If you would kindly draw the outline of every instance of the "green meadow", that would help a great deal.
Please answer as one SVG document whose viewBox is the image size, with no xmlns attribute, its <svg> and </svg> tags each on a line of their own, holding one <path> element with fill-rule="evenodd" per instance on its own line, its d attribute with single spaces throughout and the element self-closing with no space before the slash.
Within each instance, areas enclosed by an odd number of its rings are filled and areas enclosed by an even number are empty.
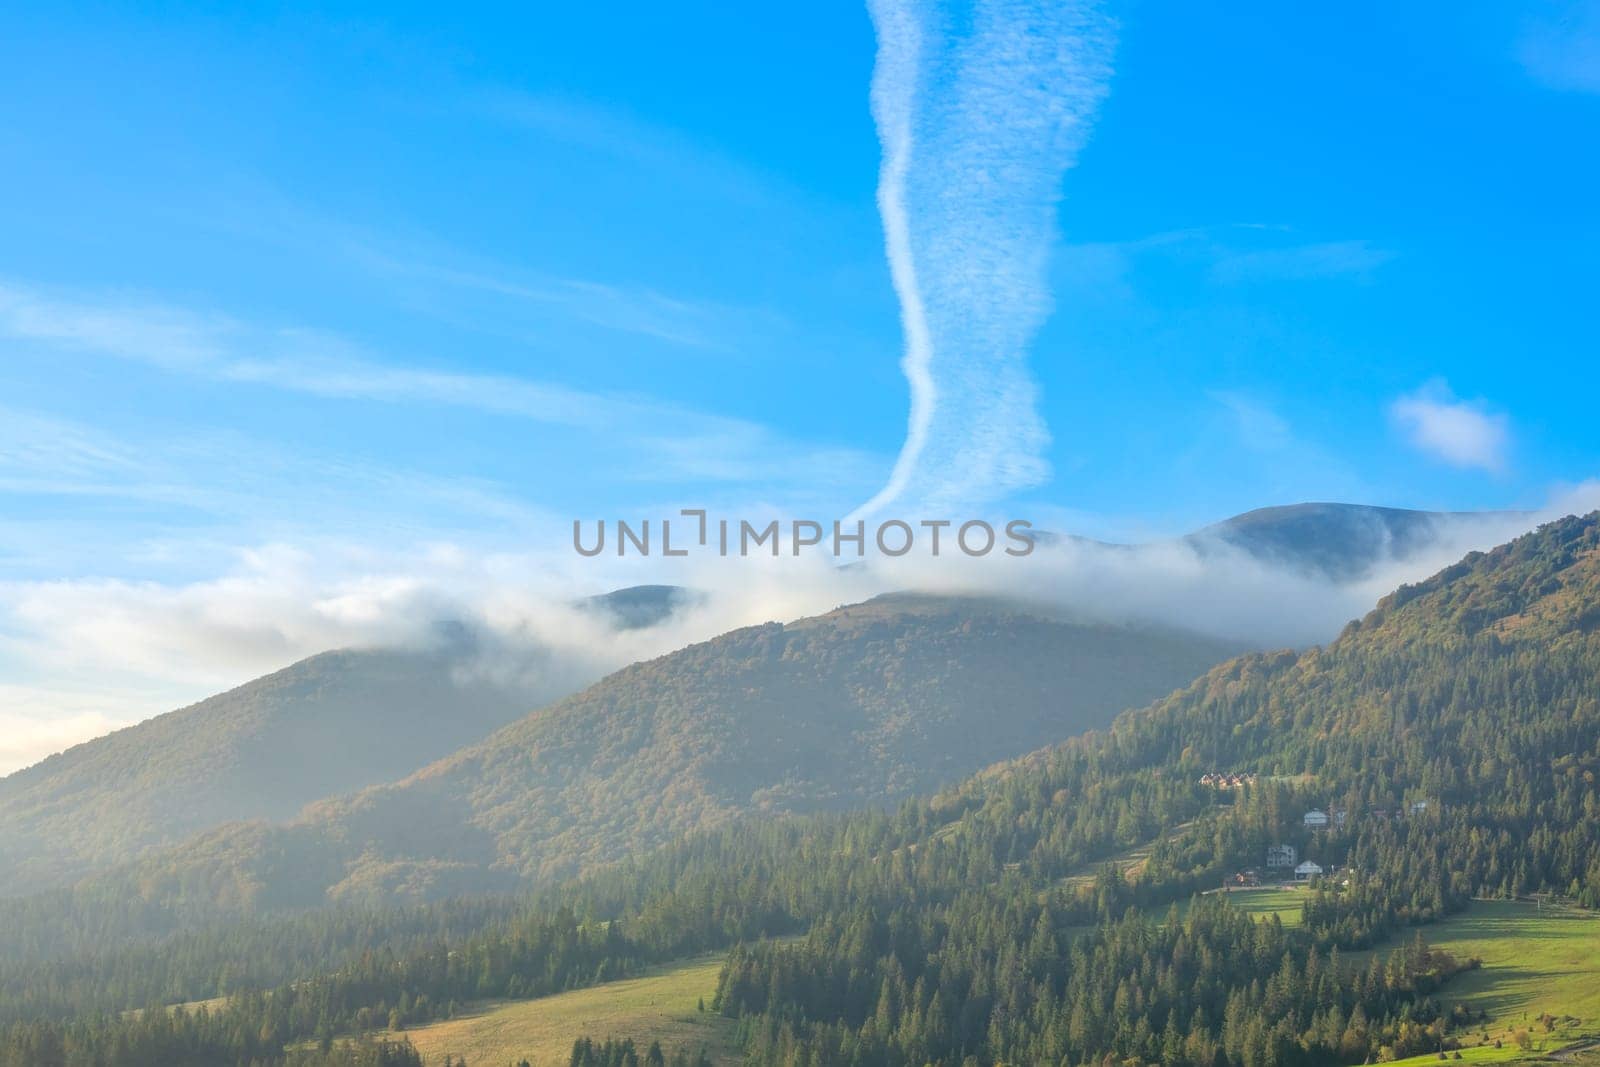
<svg viewBox="0 0 1600 1067">
<path fill-rule="evenodd" d="M 1463 1044 L 1460 1063 L 1498 1063 L 1554 1056 L 1580 1063 L 1600 1063 L 1600 1050 L 1589 1052 L 1588 1043 L 1600 1037 L 1600 914 L 1517 902 L 1475 902 L 1463 913 L 1421 930 L 1429 943 L 1462 958 L 1478 957 L 1483 967 L 1454 978 L 1440 994 L 1447 1005 L 1460 1003 L 1489 1017 L 1482 1024 L 1459 1029 L 1452 1035 Z M 1276 913 L 1287 926 L 1300 922 L 1299 895 L 1295 890 L 1263 889 L 1229 892 L 1229 903 L 1261 918 Z M 1405 1064 L 1439 1063 L 1437 1054 L 1397 1061 Z"/>
<path fill-rule="evenodd" d="M 472 1067 L 508 1067 L 526 1058 L 534 1067 L 551 1067 L 568 1063 L 574 1042 L 578 1037 L 632 1039 L 642 1054 L 652 1041 L 658 1041 L 669 1055 L 679 1047 L 694 1052 L 704 1047 L 715 1065 L 740 1063 L 732 1021 L 698 1007 L 702 998 L 709 1005 L 716 988 L 724 957 L 715 954 L 673 964 L 640 977 L 531 1000 L 482 1002 L 455 1018 L 383 1036 L 408 1038 L 421 1054 L 427 1067 L 443 1064 L 447 1055 Z"/>
</svg>

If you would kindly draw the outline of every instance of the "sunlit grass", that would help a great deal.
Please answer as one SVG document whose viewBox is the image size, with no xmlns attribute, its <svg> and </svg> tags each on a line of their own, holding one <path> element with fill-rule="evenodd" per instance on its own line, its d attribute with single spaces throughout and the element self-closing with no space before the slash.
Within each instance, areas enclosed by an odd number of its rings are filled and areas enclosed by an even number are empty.
<svg viewBox="0 0 1600 1067">
<path fill-rule="evenodd" d="M 568 1063 L 575 1039 L 586 1035 L 600 1042 L 608 1037 L 633 1039 L 642 1054 L 652 1040 L 659 1041 L 669 1055 L 679 1047 L 695 1053 L 703 1046 L 715 1064 L 735 1064 L 741 1060 L 734 1041 L 733 1022 L 697 1006 L 702 997 L 709 1007 L 724 959 L 719 954 L 678 963 L 639 978 L 618 981 L 548 997 L 522 1001 L 496 1001 L 472 1005 L 467 1015 L 383 1036 L 409 1038 L 430 1067 L 442 1063 L 447 1054 L 474 1067 L 505 1067 L 526 1058 L 535 1067 Z"/>
</svg>

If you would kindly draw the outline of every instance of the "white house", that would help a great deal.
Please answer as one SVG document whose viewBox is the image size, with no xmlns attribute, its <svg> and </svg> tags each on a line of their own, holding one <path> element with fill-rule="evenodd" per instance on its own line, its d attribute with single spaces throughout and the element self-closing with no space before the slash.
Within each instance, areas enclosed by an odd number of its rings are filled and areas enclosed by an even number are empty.
<svg viewBox="0 0 1600 1067">
<path fill-rule="evenodd" d="M 1297 851 L 1295 846 L 1288 844 L 1270 845 L 1266 852 L 1266 866 L 1270 869 L 1284 869 L 1291 868 L 1295 865 L 1297 858 Z"/>
<path fill-rule="evenodd" d="M 1304 814 L 1303 823 L 1306 828 L 1317 829 L 1325 829 L 1329 824 L 1329 816 L 1319 809 L 1313 809 Z"/>
<path fill-rule="evenodd" d="M 1299 864 L 1295 869 L 1295 876 L 1297 881 L 1307 881 L 1321 876 L 1324 872 L 1323 867 L 1315 862 L 1307 860 Z"/>
</svg>

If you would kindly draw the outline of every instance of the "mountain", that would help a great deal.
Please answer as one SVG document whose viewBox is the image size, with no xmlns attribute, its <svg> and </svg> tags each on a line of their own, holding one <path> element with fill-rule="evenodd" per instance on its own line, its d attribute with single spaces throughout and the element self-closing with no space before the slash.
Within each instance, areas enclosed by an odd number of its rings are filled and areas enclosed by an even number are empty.
<svg viewBox="0 0 1600 1067">
<path fill-rule="evenodd" d="M 678 586 L 654 584 L 633 586 L 591 597 L 579 602 L 579 607 L 604 618 L 615 628 L 621 630 L 645 629 L 663 623 L 682 608 L 703 602 L 704 594 Z"/>
<path fill-rule="evenodd" d="M 890 803 L 949 783 L 985 764 L 1106 723 L 1118 712 L 1189 679 L 1232 651 L 1221 642 L 1184 633 L 1074 624 L 999 602 L 893 595 L 790 624 L 749 627 L 615 674 L 584 692 L 515 722 L 489 738 L 399 784 L 324 805 L 313 814 L 328 834 L 362 842 L 375 861 L 354 869 L 342 889 L 392 889 L 433 856 L 412 852 L 418 833 L 414 812 L 457 814 L 443 825 L 450 855 L 543 882 L 591 868 L 742 814 L 854 809 Z"/>
<path fill-rule="evenodd" d="M 1396 591 L 1324 648 L 1241 655 L 1110 726 L 990 767 L 937 795 L 897 807 L 821 818 L 747 819 L 687 837 L 655 853 L 484 914 L 477 902 L 278 919 L 12 965 L 0 954 L 0 1013 L 39 1019 L 75 1010 L 80 1021 L 23 1026 L 0 1037 L 19 1065 L 70 1040 L 105 1052 L 73 1062 L 140 1063 L 125 1049 L 211 1045 L 210 1063 L 275 1060 L 283 1044 L 376 1028 L 410 1029 L 453 1014 L 462 1000 L 531 996 L 636 974 L 661 961 L 717 950 L 730 953 L 708 1010 L 737 1021 L 748 1063 L 1153 1063 L 1274 1067 L 1396 1060 L 1528 1042 L 1528 1005 L 1500 993 L 1526 985 L 1526 954 L 1554 936 L 1541 925 L 1591 926 L 1600 891 L 1600 514 L 1563 520 Z M 1280 843 L 1339 871 L 1302 892 L 1235 897 L 1209 891 Z M 255 983 L 279 983 L 270 997 L 235 997 L 215 1020 L 116 1013 L 156 995 L 195 1000 L 238 986 L 238 962 L 266 957 Z M 1483 962 L 1429 946 L 1435 924 L 1471 907 L 1472 942 L 1504 937 L 1500 959 L 1464 985 L 1451 984 Z M 1542 897 L 1539 932 L 1496 929 L 1480 899 Z M 1541 1021 L 1550 1048 L 1591 1035 L 1574 1015 L 1585 985 Z M 312 865 L 282 837 L 257 871 Z M 33 913 L 0 912 L 0 935 L 42 927 Z M 1247 784 L 1218 788 L 1204 774 L 1239 771 Z M 868 626 L 895 604 L 858 608 Z M 1302 818 L 1313 807 L 1336 816 L 1326 827 Z M 436 793 L 408 813 L 425 821 Z"/>
<path fill-rule="evenodd" d="M 1484 512 L 1439 512 L 1331 502 L 1311 502 L 1260 508 L 1227 518 L 1172 540 L 1119 544 L 1050 531 L 1037 531 L 1036 539 L 1044 550 L 1061 545 L 1123 553 L 1180 544 L 1208 559 L 1226 553 L 1242 553 L 1264 564 L 1341 583 L 1369 579 L 1382 564 L 1426 564 L 1437 557 L 1454 558 L 1470 547 L 1487 548 L 1527 531 L 1533 520 L 1533 513 L 1508 511 Z"/>
<path fill-rule="evenodd" d="M 591 667 L 530 654 L 510 680 L 478 669 L 479 640 L 461 625 L 444 625 L 431 649 L 342 650 L 322 653 L 226 692 L 86 742 L 0 780 L 0 896 L 65 884 L 211 827 L 237 820 L 290 818 L 312 801 L 401 777 L 486 735 L 528 711 L 579 689 L 600 673 Z M 673 586 L 647 586 L 618 590 L 584 603 L 622 630 L 657 625 L 694 598 Z"/>
<path fill-rule="evenodd" d="M 330 652 L 196 705 L 87 743 L 0 781 L 0 889 L 2 895 L 64 884 L 232 820 L 289 818 L 313 800 L 395 780 L 594 679 L 545 663 L 540 680 L 504 685 L 462 674 L 451 652 Z M 1304 504 L 1247 512 L 1185 538 L 1201 555 L 1227 550 L 1343 581 L 1365 576 L 1380 562 L 1428 553 L 1453 532 L 1521 521 L 1524 517 L 1433 513 L 1342 504 Z M 753 737 L 741 764 L 746 779 L 719 763 L 706 785 L 675 785 L 695 793 L 692 816 L 670 823 L 675 830 L 698 825 L 712 812 L 794 810 L 877 802 L 949 780 L 950 775 L 979 765 L 933 747 L 904 762 L 856 771 L 844 760 L 840 780 L 817 780 L 800 764 L 771 761 Z M 1142 654 L 1130 649 L 1150 632 L 1127 636 L 1117 650 L 1129 675 L 1120 687 L 1103 688 L 1105 670 L 1080 663 L 1073 680 L 1096 710 L 1081 721 L 1096 726 L 1105 714 L 1152 697 L 1220 658 L 1220 643 L 1174 657 L 1169 633 Z M 619 630 L 656 626 L 703 596 L 677 587 L 655 585 L 618 590 L 580 604 Z M 495 869 L 536 875 L 566 871 L 577 833 L 559 833 L 547 859 L 495 856 Z M 825 707 L 886 716 L 868 743 L 899 744 L 906 723 L 850 693 L 841 698 L 819 680 Z M 1039 730 L 978 737 L 963 755 L 998 759 L 1052 738 Z M 767 683 L 795 686 L 794 679 L 751 678 L 747 689 L 729 696 L 701 687 L 699 699 L 722 700 L 730 715 L 741 700 L 767 710 L 797 696 L 758 693 Z M 594 855 L 614 855 L 626 832 L 592 840 Z M 815 730 L 799 715 L 794 736 L 808 739 Z M 1152 666 L 1148 687 L 1133 685 L 1145 662 Z M 669 747 L 694 746 L 680 738 L 658 740 Z M 736 729 L 736 718 L 719 720 L 716 729 Z M 687 693 L 697 688 L 677 678 L 670 684 Z M 798 623 L 785 643 L 808 628 Z M 531 818 L 555 818 L 541 807 Z M 473 825 L 489 816 L 474 810 Z"/>
<path fill-rule="evenodd" d="M 1222 545 L 1246 553 L 1258 560 L 1343 581 L 1362 578 L 1380 563 L 1412 560 L 1470 529 L 1494 542 L 1508 535 L 1529 517 L 1519 513 L 1446 513 L 1339 503 L 1303 503 L 1252 510 L 1186 535 L 1183 541 L 1205 555 Z"/>
<path fill-rule="evenodd" d="M 1516 1030 L 1532 1015 L 1495 1001 L 1525 980 L 1529 958 L 1550 954 L 1546 929 L 1524 941 L 1482 917 L 1516 915 L 1508 901 L 1537 893 L 1564 922 L 1591 927 L 1600 892 L 1600 514 L 1558 521 L 1489 553 L 1475 553 L 1418 585 L 1402 587 L 1325 649 L 1245 655 L 1111 728 L 996 769 L 878 833 L 914 874 L 874 856 L 810 876 L 748 844 L 717 862 L 740 872 L 767 858 L 775 897 L 828 902 L 793 908 L 790 919 L 810 932 L 797 943 L 744 938 L 730 956 L 714 1003 L 742 1023 L 746 1063 L 1122 1063 L 1298 1065 L 1449 1057 L 1532 1043 Z M 1280 843 L 1315 862 L 1305 892 L 1246 896 L 1254 904 L 1291 901 L 1295 928 L 1215 890 Z M 1453 983 L 1482 964 L 1429 946 L 1436 924 L 1469 908 L 1502 957 L 1498 975 Z M 783 843 L 784 852 L 811 858 L 868 835 L 866 826 L 821 827 Z M 1546 1045 L 1561 1059 L 1584 1054 L 1593 1034 L 1574 1025 Z M 1217 788 L 1201 776 L 1219 768 L 1252 777 L 1243 788 Z M 1584 995 L 1576 986 L 1551 1005 L 1545 1032 Z M 690 898 L 720 891 L 683 866 Z M 1135 846 L 1142 858 L 1130 872 L 1105 861 Z M 1352 968 L 1338 954 L 1373 949 Z"/>
<path fill-rule="evenodd" d="M 146 897 L 209 895 L 223 907 L 254 910 L 342 901 L 424 898 L 549 881 L 657 847 L 684 833 L 749 815 L 841 810 L 883 805 L 954 782 L 981 766 L 1110 722 L 1117 712 L 1168 691 L 1238 650 L 1220 641 L 1181 632 L 1073 623 L 994 601 L 893 595 L 793 623 L 749 627 L 620 671 L 575 695 L 513 722 L 481 741 L 396 783 L 316 804 L 288 826 L 228 826 L 89 885 L 93 893 L 132 877 Z"/>
<path fill-rule="evenodd" d="M 71 882 L 89 872 L 230 820 L 288 818 L 310 801 L 337 791 L 392 779 L 484 735 L 525 711 L 537 694 L 453 676 L 457 658 L 448 653 L 378 650 L 326 652 L 198 703 L 73 747 L 0 781 L 0 894 Z"/>
</svg>

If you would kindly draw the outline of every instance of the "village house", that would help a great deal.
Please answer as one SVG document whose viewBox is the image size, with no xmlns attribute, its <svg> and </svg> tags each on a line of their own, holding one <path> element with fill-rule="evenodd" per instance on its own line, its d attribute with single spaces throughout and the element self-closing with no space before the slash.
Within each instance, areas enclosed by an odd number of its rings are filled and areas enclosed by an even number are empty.
<svg viewBox="0 0 1600 1067">
<path fill-rule="evenodd" d="M 1236 789 L 1255 782 L 1255 774 L 1223 773 L 1212 772 L 1204 775 L 1199 779 L 1201 785 L 1210 786 L 1220 789 Z"/>
<path fill-rule="evenodd" d="M 1294 845 L 1287 844 L 1268 846 L 1266 853 L 1266 867 L 1270 869 L 1286 869 L 1294 867 L 1297 859 L 1297 851 Z"/>
<path fill-rule="evenodd" d="M 1303 823 L 1306 828 L 1315 829 L 1325 829 L 1329 824 L 1329 816 L 1320 809 L 1312 809 L 1304 814 Z"/>
<path fill-rule="evenodd" d="M 1318 863 L 1308 860 L 1299 864 L 1295 869 L 1295 877 L 1297 881 L 1309 881 L 1319 877 L 1324 873 L 1324 868 Z"/>
</svg>

